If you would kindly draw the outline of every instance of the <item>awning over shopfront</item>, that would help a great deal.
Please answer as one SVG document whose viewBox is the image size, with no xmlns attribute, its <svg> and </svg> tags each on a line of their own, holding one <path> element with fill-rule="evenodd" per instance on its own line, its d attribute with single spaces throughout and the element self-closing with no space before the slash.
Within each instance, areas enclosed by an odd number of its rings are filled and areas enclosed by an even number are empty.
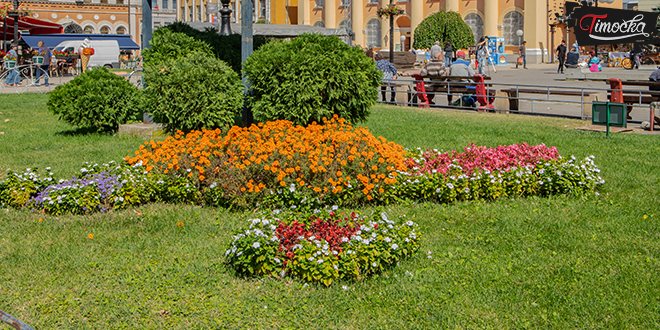
<svg viewBox="0 0 660 330">
<path fill-rule="evenodd" d="M 46 46 L 52 49 L 53 48 L 63 41 L 72 40 L 83 40 L 87 38 L 91 40 L 117 40 L 120 50 L 139 50 L 141 47 L 132 40 L 130 35 L 93 34 L 52 34 L 38 35 L 34 36 L 30 34 L 23 34 L 22 38 L 31 48 L 37 47 L 38 40 L 43 40 Z"/>
<path fill-rule="evenodd" d="M 62 33 L 63 29 L 62 25 L 30 17 L 20 17 L 18 20 L 18 26 L 19 32 L 28 32 L 31 34 L 45 34 Z M 6 20 L 7 25 L 6 30 L 7 38 L 13 38 L 14 30 L 14 18 L 10 17 L 7 17 Z M 4 33 L 4 27 L 0 19 L 0 34 Z"/>
<path fill-rule="evenodd" d="M 345 29 L 336 29 L 319 27 L 304 25 L 286 25 L 264 24 L 253 24 L 253 35 L 262 37 L 291 38 L 306 33 L 316 33 L 328 36 L 347 36 L 348 34 Z M 213 28 L 218 29 L 219 27 L 218 23 L 192 22 L 186 22 L 192 27 L 198 30 L 202 31 L 208 28 Z M 232 33 L 237 34 L 241 33 L 241 24 L 231 24 Z"/>
</svg>

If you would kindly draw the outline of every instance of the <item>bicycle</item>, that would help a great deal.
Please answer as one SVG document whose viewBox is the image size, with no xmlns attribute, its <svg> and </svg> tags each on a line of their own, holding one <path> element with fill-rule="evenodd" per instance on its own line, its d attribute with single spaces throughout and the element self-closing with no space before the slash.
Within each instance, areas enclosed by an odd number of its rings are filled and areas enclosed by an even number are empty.
<svg viewBox="0 0 660 330">
<path fill-rule="evenodd" d="M 141 89 L 144 87 L 143 80 L 143 67 L 142 58 L 140 57 L 137 61 L 135 67 L 131 73 L 127 76 L 127 80 L 137 87 L 137 88 Z"/>
</svg>

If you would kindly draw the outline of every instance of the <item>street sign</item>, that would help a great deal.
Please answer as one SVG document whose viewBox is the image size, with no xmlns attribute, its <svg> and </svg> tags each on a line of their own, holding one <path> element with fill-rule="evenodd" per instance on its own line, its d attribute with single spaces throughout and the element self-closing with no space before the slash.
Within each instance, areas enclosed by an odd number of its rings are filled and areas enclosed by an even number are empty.
<svg viewBox="0 0 660 330">
<path fill-rule="evenodd" d="M 219 10 L 218 4 L 216 3 L 210 3 L 210 2 L 206 4 L 206 9 L 207 13 L 217 13 Z"/>
</svg>

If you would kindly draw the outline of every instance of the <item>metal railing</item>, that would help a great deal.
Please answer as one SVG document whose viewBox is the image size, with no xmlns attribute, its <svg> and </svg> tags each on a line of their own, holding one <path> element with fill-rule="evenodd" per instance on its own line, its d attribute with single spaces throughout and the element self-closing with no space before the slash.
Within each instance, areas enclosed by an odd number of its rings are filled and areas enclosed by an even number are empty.
<svg viewBox="0 0 660 330">
<path fill-rule="evenodd" d="M 495 106 L 494 111 L 508 111 L 512 113 L 542 115 L 587 119 L 591 119 L 591 106 L 593 101 L 607 101 L 612 90 L 608 88 L 556 86 L 525 84 L 493 83 L 485 81 L 486 96 Z M 451 92 L 452 88 L 461 87 L 468 85 L 474 86 L 478 83 L 441 80 L 425 80 L 427 98 L 433 99 L 435 102 L 428 107 L 470 110 L 476 110 L 477 106 L 466 106 L 461 102 L 450 104 L 444 101 L 442 97 L 452 96 L 461 100 L 464 93 Z M 410 78 L 400 78 L 391 82 L 384 82 L 379 91 L 379 103 L 392 103 L 383 100 L 382 94 L 384 86 L 387 100 L 391 99 L 390 91 L 391 87 L 395 87 L 397 95 L 402 94 L 406 96 L 404 99 L 398 98 L 394 104 L 405 106 L 420 106 L 418 94 L 416 88 L 417 80 Z M 648 95 L 648 90 L 636 89 L 623 89 L 624 95 L 639 94 L 638 102 L 629 105 L 633 107 L 644 107 L 648 109 L 648 103 L 643 103 L 643 97 Z M 575 109 L 556 111 L 537 111 L 538 104 L 554 104 L 558 106 L 573 105 Z M 512 99 L 519 103 L 522 101 L 526 102 L 525 107 L 519 106 L 518 110 L 510 109 Z M 447 91 L 434 92 L 427 89 L 433 90 L 433 85 L 442 87 Z M 476 93 L 469 92 L 476 102 Z M 503 91 L 508 91 L 508 95 Z"/>
</svg>

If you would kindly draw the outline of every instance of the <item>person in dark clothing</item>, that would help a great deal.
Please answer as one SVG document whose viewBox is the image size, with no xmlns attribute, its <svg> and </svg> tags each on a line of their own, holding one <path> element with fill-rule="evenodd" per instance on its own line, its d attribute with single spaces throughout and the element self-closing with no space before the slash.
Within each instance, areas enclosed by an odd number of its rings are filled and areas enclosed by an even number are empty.
<svg viewBox="0 0 660 330">
<path fill-rule="evenodd" d="M 566 58 L 567 49 L 565 40 L 562 40 L 560 45 L 557 47 L 556 52 L 557 57 L 559 62 L 559 67 L 558 65 L 557 73 L 564 73 L 564 65 Z"/>
<path fill-rule="evenodd" d="M 573 47 L 569 53 L 567 55 L 565 65 L 566 68 L 577 68 L 580 55 L 578 51 L 577 52 L 577 48 Z"/>
<path fill-rule="evenodd" d="M 445 55 L 445 59 L 446 67 L 449 68 L 453 62 L 454 54 L 454 50 L 452 46 L 450 41 L 446 41 L 444 49 Z"/>
</svg>

